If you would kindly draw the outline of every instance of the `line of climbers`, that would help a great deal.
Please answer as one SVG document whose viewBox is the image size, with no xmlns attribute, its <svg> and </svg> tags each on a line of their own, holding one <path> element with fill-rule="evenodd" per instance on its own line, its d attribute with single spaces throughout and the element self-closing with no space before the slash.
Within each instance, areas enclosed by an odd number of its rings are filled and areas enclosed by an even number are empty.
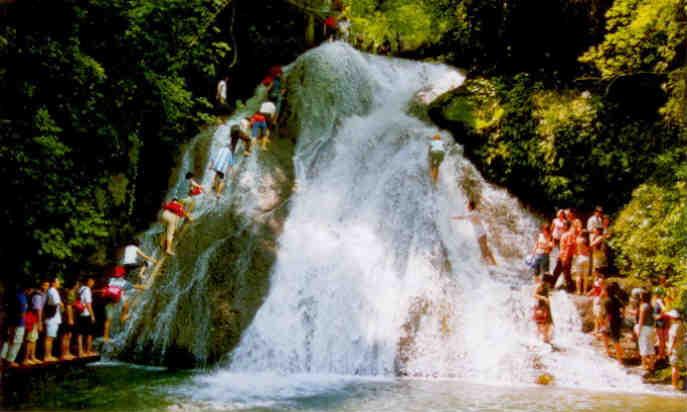
<svg viewBox="0 0 687 412">
<path fill-rule="evenodd" d="M 127 297 L 135 290 L 145 290 L 152 282 L 161 262 L 142 252 L 139 241 L 135 240 L 125 247 L 122 260 L 103 277 L 97 279 L 91 276 L 85 276 L 78 279 L 68 279 L 64 289 L 62 279 L 58 278 L 42 281 L 39 285 L 19 284 L 4 300 L 7 304 L 8 326 L 4 332 L 0 357 L 4 367 L 28 367 L 39 364 L 70 361 L 76 358 L 86 358 L 99 355 L 93 350 L 93 338 L 101 335 L 105 344 L 109 341 L 111 324 L 116 313 L 120 313 L 119 321 L 125 323 L 129 317 L 131 298 Z M 229 143 L 211 156 L 208 169 L 213 172 L 212 191 L 218 199 L 224 190 L 226 175 L 232 173 L 235 162 L 234 155 L 239 142 L 243 142 L 245 156 L 251 155 L 253 147 L 259 142 L 261 150 L 267 150 L 271 133 L 276 133 L 276 126 L 286 89 L 283 85 L 283 72 L 280 66 L 273 66 L 261 83 L 266 89 L 267 100 L 262 103 L 258 111 L 231 127 Z M 161 237 L 161 249 L 171 256 L 175 254 L 173 248 L 175 234 L 185 219 L 191 221 L 196 198 L 208 191 L 196 179 L 192 171 L 184 175 L 188 185 L 187 197 L 181 199 L 173 198 L 162 206 L 160 220 L 166 229 Z M 228 77 L 218 83 L 217 92 L 218 105 L 226 105 Z M 127 277 L 136 277 L 136 283 L 130 282 Z M 37 345 L 42 338 L 43 345 Z M 147 267 L 152 273 L 146 274 Z M 60 343 L 55 348 L 55 340 Z M 22 359 L 21 364 L 16 359 Z"/>
</svg>

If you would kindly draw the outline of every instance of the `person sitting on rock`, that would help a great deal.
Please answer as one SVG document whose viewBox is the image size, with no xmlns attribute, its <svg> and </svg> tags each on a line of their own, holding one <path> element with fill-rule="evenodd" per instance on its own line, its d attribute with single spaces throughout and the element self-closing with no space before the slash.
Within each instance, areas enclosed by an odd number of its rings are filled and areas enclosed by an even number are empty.
<svg viewBox="0 0 687 412">
<path fill-rule="evenodd" d="M 441 135 L 438 133 L 432 137 L 429 146 L 430 177 L 433 184 L 436 185 L 438 179 L 438 175 L 440 166 L 444 159 L 445 155 L 445 148 L 444 143 L 441 139 Z"/>
</svg>

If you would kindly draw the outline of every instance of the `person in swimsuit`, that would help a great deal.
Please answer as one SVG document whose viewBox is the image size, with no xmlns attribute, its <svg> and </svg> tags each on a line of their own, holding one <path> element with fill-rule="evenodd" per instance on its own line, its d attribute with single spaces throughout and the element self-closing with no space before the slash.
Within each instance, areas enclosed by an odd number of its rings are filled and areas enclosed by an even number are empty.
<svg viewBox="0 0 687 412">
<path fill-rule="evenodd" d="M 469 220 L 473 227 L 481 252 L 483 260 L 489 265 L 496 265 L 496 262 L 492 253 L 488 245 L 487 237 L 487 233 L 482 222 L 482 220 L 479 214 L 476 210 L 476 205 L 474 201 L 470 200 L 467 205 L 468 215 L 458 216 L 453 216 L 452 219 L 457 220 Z"/>
</svg>

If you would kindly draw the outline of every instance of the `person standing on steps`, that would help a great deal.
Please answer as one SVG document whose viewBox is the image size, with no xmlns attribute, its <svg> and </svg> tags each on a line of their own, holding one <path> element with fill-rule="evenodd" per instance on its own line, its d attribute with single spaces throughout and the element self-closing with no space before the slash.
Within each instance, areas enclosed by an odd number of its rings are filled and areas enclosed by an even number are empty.
<svg viewBox="0 0 687 412">
<path fill-rule="evenodd" d="M 476 238 L 477 238 L 483 260 L 489 265 L 496 265 L 496 263 L 492 253 L 488 246 L 487 233 L 482 222 L 480 215 L 476 209 L 476 204 L 474 201 L 470 200 L 467 205 L 468 214 L 464 215 L 453 216 L 452 219 L 457 220 L 467 220 L 472 224 Z"/>
<path fill-rule="evenodd" d="M 26 291 L 30 291 L 30 288 L 17 287 L 14 294 L 8 294 L 9 302 L 7 313 L 8 326 L 7 337 L 0 352 L 0 357 L 4 363 L 11 367 L 15 367 L 19 366 L 16 362 L 17 356 L 22 346 L 26 329 L 25 326 L 25 315 L 28 309 L 28 303 Z"/>
<path fill-rule="evenodd" d="M 174 255 L 173 248 L 174 235 L 181 219 L 185 218 L 192 222 L 193 218 L 186 212 L 182 203 L 177 198 L 173 198 L 171 201 L 163 205 L 161 217 L 162 222 L 166 225 L 166 230 L 162 246 L 166 253 L 172 256 Z"/>
<path fill-rule="evenodd" d="M 672 370 L 671 373 L 671 382 L 673 387 L 677 390 L 683 389 L 684 385 L 680 388 L 680 369 L 687 366 L 687 349 L 685 346 L 685 338 L 687 331 L 679 311 L 675 309 L 665 313 L 670 322 L 667 346 L 667 352 Z"/>
<path fill-rule="evenodd" d="M 438 175 L 440 166 L 444 159 L 445 155 L 445 148 L 444 143 L 441 139 L 441 135 L 437 132 L 432 138 L 429 145 L 429 152 L 430 174 L 430 179 L 435 186 L 438 180 Z"/>
<path fill-rule="evenodd" d="M 602 306 L 605 317 L 601 330 L 603 343 L 609 357 L 611 357 L 611 344 L 614 346 L 616 359 L 622 366 L 624 358 L 623 349 L 621 343 L 621 330 L 623 322 L 623 309 L 624 305 L 619 295 L 619 287 L 617 283 L 613 282 L 606 286 L 602 299 Z"/>
<path fill-rule="evenodd" d="M 638 323 L 635 327 L 638 338 L 638 343 L 640 355 L 642 359 L 642 364 L 648 374 L 654 372 L 655 349 L 654 345 L 656 341 L 655 324 L 653 313 L 653 309 L 651 305 L 651 293 L 645 290 L 640 296 L 639 318 Z"/>
<path fill-rule="evenodd" d="M 563 227 L 564 232 L 561 237 L 559 254 L 554 271 L 555 287 L 569 290 L 574 287 L 571 274 L 571 269 L 572 259 L 575 253 L 576 241 L 576 232 L 570 221 L 566 220 Z"/>
<path fill-rule="evenodd" d="M 225 186 L 225 175 L 232 171 L 233 157 L 230 146 L 230 144 L 220 148 L 215 155 L 211 158 L 209 169 L 215 172 L 215 174 L 212 187 L 218 199 L 220 197 Z"/>
<path fill-rule="evenodd" d="M 147 265 L 146 263 L 155 264 L 156 260 L 151 257 L 144 254 L 140 247 L 140 243 L 137 239 L 133 239 L 125 248 L 122 264 L 129 274 L 137 269 L 139 278 L 144 278 Z"/>
<path fill-rule="evenodd" d="M 43 362 L 55 362 L 59 359 L 53 356 L 53 341 L 57 338 L 60 325 L 62 322 L 61 312 L 63 309 L 63 304 L 59 293 L 60 283 L 61 283 L 59 278 L 54 278 L 51 283 L 46 295 L 46 302 L 44 308 L 44 317 L 46 334 L 44 344 L 44 355 Z"/>
<path fill-rule="evenodd" d="M 85 278 L 83 283 L 78 292 L 80 304 L 82 305 L 82 310 L 78 317 L 77 324 L 77 337 L 78 357 L 96 356 L 98 354 L 93 351 L 93 338 L 95 327 L 95 314 L 92 305 L 93 302 L 92 289 L 95 283 L 94 278 L 89 276 Z"/>
</svg>

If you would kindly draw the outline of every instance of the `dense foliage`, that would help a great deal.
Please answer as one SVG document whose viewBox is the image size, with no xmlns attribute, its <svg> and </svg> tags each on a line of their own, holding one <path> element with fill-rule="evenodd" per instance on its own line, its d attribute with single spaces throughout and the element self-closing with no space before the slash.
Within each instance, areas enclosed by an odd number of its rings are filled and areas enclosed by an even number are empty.
<svg viewBox="0 0 687 412">
<path fill-rule="evenodd" d="M 6 272 L 36 277 L 68 273 L 109 262 L 115 245 L 120 244 L 155 217 L 180 145 L 214 118 L 213 100 L 215 81 L 232 67 L 236 76 L 245 76 L 248 82 L 237 81 L 231 92 L 247 93 L 265 68 L 277 59 L 290 58 L 303 48 L 291 22 L 294 10 L 275 7 L 260 1 L 237 6 L 233 0 L 134 0 L 52 1 L 28 0 L 1 7 L 0 52 L 4 58 L 0 68 L 2 140 L 0 144 L 0 166 L 8 194 L 0 218 L 5 226 L 0 249 Z M 240 41 L 246 49 L 235 50 Z"/>
</svg>

